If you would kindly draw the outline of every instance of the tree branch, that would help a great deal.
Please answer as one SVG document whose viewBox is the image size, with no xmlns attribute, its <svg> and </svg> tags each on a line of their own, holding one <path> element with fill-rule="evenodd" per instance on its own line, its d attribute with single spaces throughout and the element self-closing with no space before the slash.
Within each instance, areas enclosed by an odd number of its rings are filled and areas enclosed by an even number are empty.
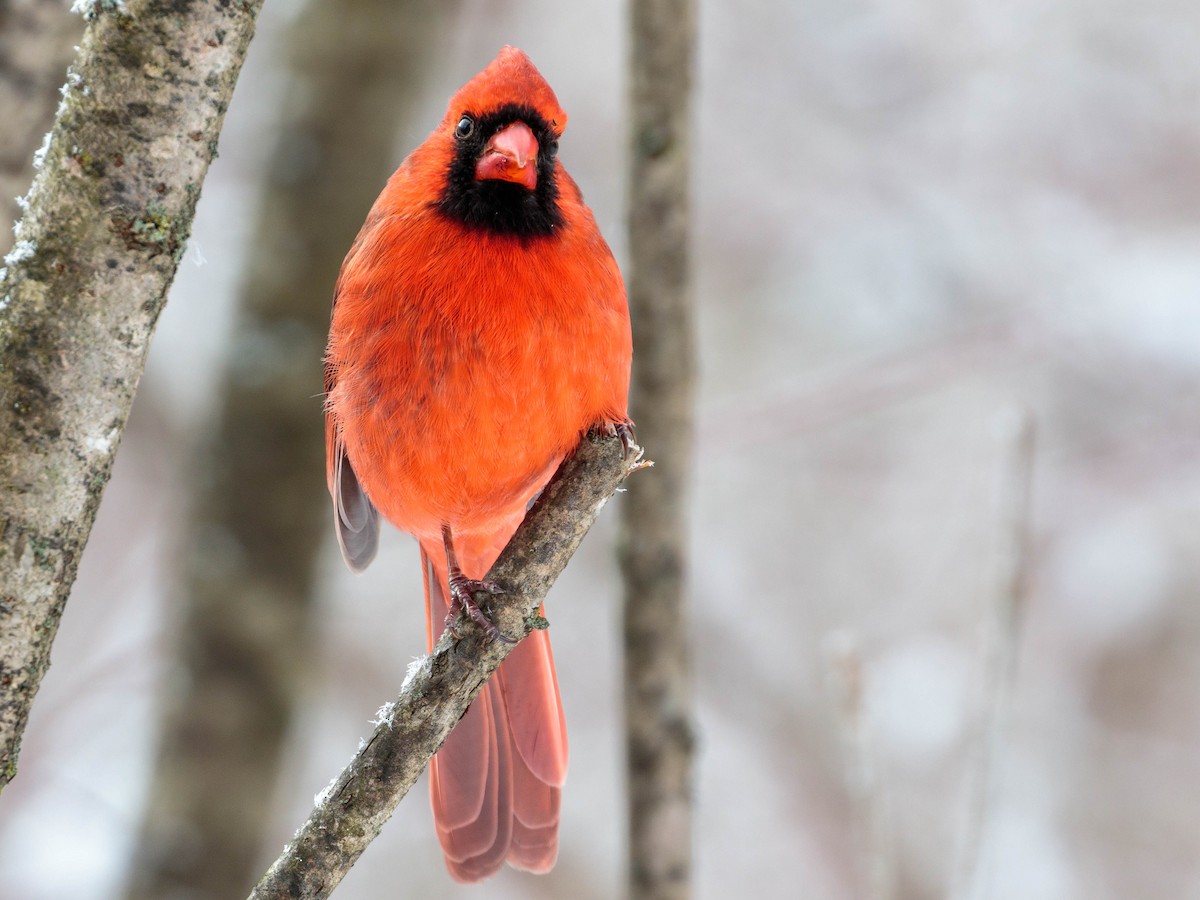
<svg viewBox="0 0 1200 900">
<path fill-rule="evenodd" d="M 0 282 L 0 689 L 0 788 L 12 778 L 29 709 L 48 664 L 50 648 L 120 440 L 153 331 L 189 233 L 200 188 L 215 150 L 225 111 L 250 40 L 261 0 L 76 0 L 89 24 L 70 72 L 52 134 L 37 156 L 40 166 Z"/>
<path fill-rule="evenodd" d="M 457 639 L 448 629 L 430 654 L 413 664 L 396 701 L 380 711 L 380 723 L 347 767 L 321 795 L 313 812 L 249 896 L 255 900 L 327 897 L 377 834 L 493 672 L 515 645 L 487 639 L 473 622 L 460 620 Z M 486 577 L 500 584 L 507 592 L 490 600 L 492 617 L 505 635 L 522 638 L 544 623 L 536 612 L 550 587 L 573 554 L 603 506 L 629 474 L 645 465 L 640 446 L 625 457 L 618 437 L 583 439 L 576 453 L 562 464 Z"/>
</svg>

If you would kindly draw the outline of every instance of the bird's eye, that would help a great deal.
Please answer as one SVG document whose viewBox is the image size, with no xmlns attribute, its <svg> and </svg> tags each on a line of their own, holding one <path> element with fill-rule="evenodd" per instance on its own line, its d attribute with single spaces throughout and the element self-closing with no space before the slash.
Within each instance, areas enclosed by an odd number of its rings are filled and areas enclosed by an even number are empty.
<svg viewBox="0 0 1200 900">
<path fill-rule="evenodd" d="M 547 143 L 545 147 L 545 156 L 550 159 L 554 159 L 556 157 L 559 147 L 559 141 L 556 139 Z"/>
<path fill-rule="evenodd" d="M 464 115 L 460 119 L 456 126 L 455 133 L 456 137 L 460 139 L 464 139 L 470 136 L 474 130 L 474 121 L 470 116 Z"/>
</svg>

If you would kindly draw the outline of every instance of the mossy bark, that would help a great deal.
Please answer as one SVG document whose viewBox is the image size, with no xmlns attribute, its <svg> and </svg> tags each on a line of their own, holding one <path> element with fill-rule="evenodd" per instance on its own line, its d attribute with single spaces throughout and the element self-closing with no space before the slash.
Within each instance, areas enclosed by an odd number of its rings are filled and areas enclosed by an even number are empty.
<svg viewBox="0 0 1200 900">
<path fill-rule="evenodd" d="M 0 283 L 0 788 L 12 778 L 31 702 L 49 663 L 50 648 L 120 440 L 154 328 L 188 236 L 201 185 L 215 152 L 223 117 L 248 46 L 261 0 L 92 0 L 83 6 L 89 23 L 71 70 L 50 140 L 39 154 L 41 164 Z"/>
</svg>

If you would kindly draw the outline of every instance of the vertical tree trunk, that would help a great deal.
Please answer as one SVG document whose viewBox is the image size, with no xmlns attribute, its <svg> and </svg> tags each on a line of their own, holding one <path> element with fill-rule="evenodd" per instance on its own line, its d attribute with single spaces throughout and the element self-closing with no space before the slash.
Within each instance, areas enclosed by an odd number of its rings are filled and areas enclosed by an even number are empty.
<svg viewBox="0 0 1200 900">
<path fill-rule="evenodd" d="M 89 23 L 73 64 L 51 137 L 39 152 L 41 169 L 30 191 L 15 246 L 0 270 L 0 561 L 0 787 L 12 779 L 31 703 L 49 663 L 50 650 L 127 418 L 151 336 L 187 240 L 200 192 L 262 0 L 197 0 L 181 5 L 142 0 L 90 0 L 80 4 Z"/>
<path fill-rule="evenodd" d="M 624 632 L 629 821 L 629 896 L 633 898 L 681 898 L 689 895 L 691 859 L 691 773 L 693 737 L 687 615 L 684 604 L 687 559 L 687 487 L 691 471 L 693 367 L 689 249 L 688 161 L 694 10 L 692 0 L 634 0 L 632 7 L 632 123 L 629 196 L 629 295 L 635 343 L 631 406 L 640 441 L 656 462 L 655 469 L 623 499 L 621 560 L 625 582 Z"/>
<path fill-rule="evenodd" d="M 248 263 L 218 417 L 200 454 L 180 590 L 179 665 L 182 693 L 170 699 L 130 897 L 245 897 L 262 867 L 260 848 L 284 744 L 314 651 L 311 630 L 318 548 L 332 528 L 324 476 L 321 363 L 334 282 L 347 247 L 396 162 L 393 137 L 434 41 L 434 29 L 455 7 L 432 0 L 349 0 L 309 3 L 289 36 L 290 87 Z"/>
</svg>

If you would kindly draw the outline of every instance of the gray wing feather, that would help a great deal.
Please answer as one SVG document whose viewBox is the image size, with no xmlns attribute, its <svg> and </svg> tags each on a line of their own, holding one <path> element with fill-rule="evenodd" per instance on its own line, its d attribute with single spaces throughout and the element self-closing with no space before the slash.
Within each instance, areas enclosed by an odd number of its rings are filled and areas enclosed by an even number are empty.
<svg viewBox="0 0 1200 900">
<path fill-rule="evenodd" d="M 379 521 L 378 512 L 363 490 L 339 440 L 334 483 L 336 493 L 334 499 L 337 538 L 346 563 L 353 572 L 362 572 L 373 560 L 378 549 Z"/>
</svg>

